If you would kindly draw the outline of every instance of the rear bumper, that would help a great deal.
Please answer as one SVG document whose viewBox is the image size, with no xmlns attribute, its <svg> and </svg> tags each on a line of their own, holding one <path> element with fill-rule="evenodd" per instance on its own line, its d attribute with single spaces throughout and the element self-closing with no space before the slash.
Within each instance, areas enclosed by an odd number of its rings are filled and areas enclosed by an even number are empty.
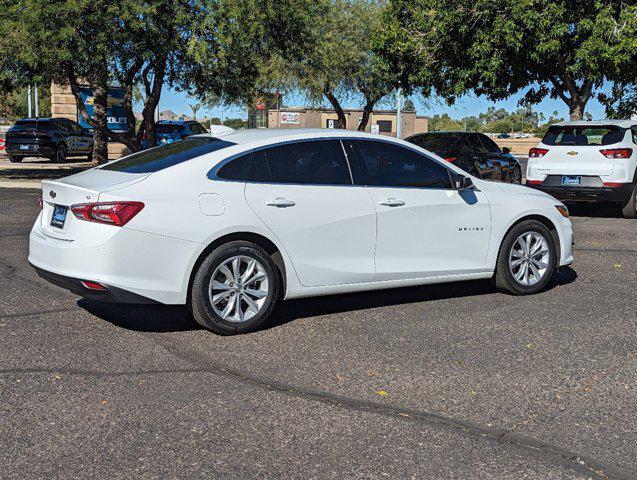
<svg viewBox="0 0 637 480">
<path fill-rule="evenodd" d="M 542 191 L 562 201 L 608 202 L 614 202 L 624 204 L 628 201 L 634 188 L 634 183 L 625 183 L 615 187 L 606 186 L 600 181 L 596 184 L 592 184 L 577 186 L 565 186 L 552 184 L 548 179 L 540 184 L 532 184 L 527 182 L 528 187 Z"/>
<path fill-rule="evenodd" d="M 114 286 L 102 284 L 106 290 L 94 290 L 86 288 L 81 282 L 82 279 L 70 277 L 45 270 L 30 263 L 40 277 L 52 284 L 67 290 L 73 293 L 92 300 L 114 303 L 153 304 L 159 303 L 154 300 Z"/>
<path fill-rule="evenodd" d="M 43 145 L 31 144 L 29 150 L 24 150 L 20 149 L 19 144 L 15 144 L 11 143 L 6 145 L 6 153 L 14 157 L 53 157 L 55 154 L 55 147 L 50 145 Z"/>
</svg>

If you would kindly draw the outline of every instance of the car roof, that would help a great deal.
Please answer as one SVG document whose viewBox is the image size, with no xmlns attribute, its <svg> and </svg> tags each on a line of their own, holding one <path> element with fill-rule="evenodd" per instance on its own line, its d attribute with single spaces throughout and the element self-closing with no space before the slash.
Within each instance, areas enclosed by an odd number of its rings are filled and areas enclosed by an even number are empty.
<svg viewBox="0 0 637 480">
<path fill-rule="evenodd" d="M 296 140 L 318 138 L 364 138 L 378 140 L 397 140 L 393 137 L 385 136 L 352 130 L 334 129 L 308 128 L 264 128 L 262 129 L 243 129 L 221 136 L 223 141 L 231 142 L 236 144 L 267 143 L 272 143 L 289 140 Z M 209 137 L 216 138 L 216 134 L 204 134 L 196 135 L 193 137 Z"/>
<path fill-rule="evenodd" d="M 621 119 L 600 119 L 602 120 L 580 121 L 570 121 L 560 122 L 554 125 L 561 126 L 586 126 L 591 127 L 605 125 L 613 125 L 618 126 L 624 128 L 629 128 L 637 125 L 637 120 Z"/>
<path fill-rule="evenodd" d="M 167 124 L 184 125 L 190 123 L 198 123 L 198 121 L 192 120 L 161 120 L 156 123 L 158 124 L 162 124 L 166 125 Z"/>
<path fill-rule="evenodd" d="M 27 118 L 23 118 L 16 121 L 19 122 L 47 122 L 60 121 L 66 120 L 68 119 L 62 117 L 58 118 L 46 117 L 29 117 Z"/>
</svg>

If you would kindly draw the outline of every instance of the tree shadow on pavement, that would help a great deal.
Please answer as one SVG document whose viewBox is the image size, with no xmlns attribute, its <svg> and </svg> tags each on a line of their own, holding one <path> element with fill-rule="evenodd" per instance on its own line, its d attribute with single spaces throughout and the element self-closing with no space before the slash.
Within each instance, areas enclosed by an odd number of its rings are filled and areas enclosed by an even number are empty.
<svg viewBox="0 0 637 480">
<path fill-rule="evenodd" d="M 584 203 L 580 203 L 566 202 L 566 204 L 572 217 L 582 217 L 605 218 L 623 218 L 620 207 L 616 205 L 607 203 L 592 204 Z"/>
<path fill-rule="evenodd" d="M 406 304 L 496 293 L 497 291 L 490 280 L 475 280 L 470 281 L 381 290 L 307 298 L 286 301 L 279 303 L 271 319 L 261 330 L 277 327 L 301 318 L 390 306 L 398 306 Z M 189 331 L 201 329 L 184 306 L 115 304 L 82 299 L 78 301 L 78 306 L 93 315 L 119 327 L 134 331 L 160 333 Z M 548 285 L 547 290 L 574 282 L 578 275 L 571 267 L 563 267 L 555 275 Z"/>
</svg>

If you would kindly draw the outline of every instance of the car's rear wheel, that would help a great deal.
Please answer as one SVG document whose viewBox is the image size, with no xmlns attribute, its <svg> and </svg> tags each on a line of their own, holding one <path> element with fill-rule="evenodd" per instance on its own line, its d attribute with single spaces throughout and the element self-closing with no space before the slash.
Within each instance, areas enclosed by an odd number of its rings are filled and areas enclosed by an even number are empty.
<svg viewBox="0 0 637 480">
<path fill-rule="evenodd" d="M 7 154 L 9 161 L 13 163 L 18 163 L 22 161 L 23 159 L 23 157 L 18 157 Z"/>
<path fill-rule="evenodd" d="M 627 203 L 626 203 L 622 209 L 622 213 L 625 218 L 630 218 L 632 219 L 637 218 L 637 181 L 636 184 Z"/>
<path fill-rule="evenodd" d="M 64 144 L 60 144 L 57 148 L 55 153 L 55 157 L 54 158 L 57 163 L 64 163 L 66 160 L 66 156 L 67 152 L 66 147 Z"/>
<path fill-rule="evenodd" d="M 502 242 L 497 262 L 495 278 L 497 289 L 515 295 L 524 295 L 537 293 L 545 288 L 555 271 L 557 263 L 557 252 L 553 236 L 546 226 L 537 220 L 526 220 L 513 227 L 507 234 Z"/>
<path fill-rule="evenodd" d="M 268 253 L 256 244 L 243 241 L 235 241 L 221 246 L 212 251 L 199 266 L 191 287 L 190 306 L 194 319 L 201 325 L 219 334 L 227 335 L 256 330 L 270 318 L 280 294 L 281 281 L 277 267 Z"/>
</svg>

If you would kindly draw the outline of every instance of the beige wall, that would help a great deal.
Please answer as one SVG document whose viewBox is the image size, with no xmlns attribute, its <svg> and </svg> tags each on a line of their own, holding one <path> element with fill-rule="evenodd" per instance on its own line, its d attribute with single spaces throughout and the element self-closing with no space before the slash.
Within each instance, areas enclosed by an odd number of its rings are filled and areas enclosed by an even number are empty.
<svg viewBox="0 0 637 480">
<path fill-rule="evenodd" d="M 335 120 L 338 118 L 335 112 L 315 109 L 304 109 L 293 108 L 289 109 L 283 109 L 279 112 L 292 112 L 299 113 L 299 124 L 287 124 L 279 123 L 279 128 L 326 128 L 328 118 Z M 418 133 L 428 132 L 428 117 L 417 117 L 415 112 L 403 112 L 402 118 L 403 124 L 403 138 Z M 396 137 L 397 124 L 395 113 L 377 112 L 373 112 L 370 116 L 365 132 L 371 132 L 371 125 L 380 120 L 387 120 L 392 122 L 392 129 L 391 133 L 387 132 L 381 134 Z M 345 110 L 346 122 L 346 128 L 349 130 L 357 130 L 361 118 L 363 114 L 362 110 Z M 276 128 L 279 111 L 271 109 L 268 113 L 268 124 L 269 128 Z"/>
</svg>

